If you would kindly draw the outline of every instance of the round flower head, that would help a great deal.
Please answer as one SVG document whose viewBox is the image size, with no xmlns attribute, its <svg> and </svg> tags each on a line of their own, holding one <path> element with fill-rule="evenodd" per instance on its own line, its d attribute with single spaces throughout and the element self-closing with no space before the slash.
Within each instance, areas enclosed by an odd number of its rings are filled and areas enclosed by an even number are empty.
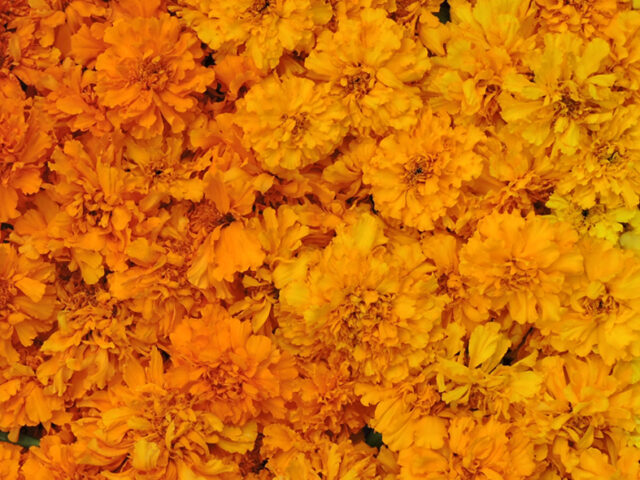
<svg viewBox="0 0 640 480">
<path fill-rule="evenodd" d="M 213 49 L 223 54 L 233 54 L 243 49 L 259 69 L 266 71 L 275 67 L 285 51 L 306 51 L 313 45 L 313 30 L 316 25 L 322 25 L 329 21 L 331 14 L 330 8 L 320 0 L 178 0 L 178 6 L 173 8 L 186 23 L 195 30 L 199 38 Z"/>
<path fill-rule="evenodd" d="M 242 100 L 238 102 L 238 111 L 235 115 L 235 121 L 243 128 L 245 144 L 253 149 L 259 160 L 267 170 L 277 172 L 283 169 L 290 170 L 298 169 L 321 160 L 332 152 L 339 145 L 346 133 L 345 119 L 347 115 L 346 109 L 338 103 L 332 102 L 327 96 L 327 86 L 308 79 L 286 74 L 283 78 L 272 75 L 250 89 Z"/>
<path fill-rule="evenodd" d="M 363 166 L 364 182 L 371 185 L 371 190 L 376 207 L 382 215 L 402 221 L 406 225 L 423 230 L 433 230 L 436 223 L 442 219 L 447 224 L 449 209 L 457 204 L 464 185 L 481 174 L 482 168 L 482 158 L 474 152 L 474 147 L 482 138 L 481 132 L 476 128 L 453 127 L 451 119 L 447 114 L 437 114 L 427 111 L 412 132 L 398 132 L 383 139 L 370 162 Z"/>
<path fill-rule="evenodd" d="M 362 212 L 348 227 L 342 229 L 330 244 L 322 251 L 313 251 L 278 266 L 274 272 L 275 283 L 280 290 L 279 328 L 277 334 L 293 352 L 305 358 L 320 358 L 333 354 L 330 362 L 350 364 L 354 375 L 359 375 L 362 381 L 376 381 L 385 377 L 396 380 L 406 377 L 411 367 L 417 367 L 430 355 L 426 347 L 440 334 L 440 317 L 445 298 L 434 294 L 437 287 L 436 279 L 429 274 L 431 267 L 426 262 L 417 243 L 386 247 L 387 240 L 383 234 L 381 221 L 371 215 Z"/>
<path fill-rule="evenodd" d="M 169 126 L 171 131 L 178 132 L 185 130 L 185 114 L 197 104 L 194 94 L 203 92 L 214 79 L 213 71 L 202 67 L 198 62 L 204 56 L 196 36 L 185 31 L 177 19 L 167 15 L 153 18 L 119 19 L 105 30 L 103 40 L 106 50 L 96 58 L 95 67 L 97 72 L 95 91 L 101 106 L 107 108 L 107 117 L 117 129 L 121 127 L 137 138 L 159 135 L 164 131 L 164 120 Z"/>
<path fill-rule="evenodd" d="M 343 105 L 348 109 L 350 124 L 359 132 L 373 131 L 381 135 L 390 128 L 407 129 L 416 123 L 416 113 L 422 105 L 418 90 L 412 83 L 421 80 L 430 65 L 427 50 L 408 37 L 402 27 L 387 17 L 386 10 L 365 8 L 354 18 L 340 18 L 336 33 L 326 30 L 319 36 L 315 47 L 304 63 L 310 77 L 328 82 L 331 88 L 332 101 Z"/>
<path fill-rule="evenodd" d="M 494 214 L 478 222 L 477 230 L 460 252 L 460 272 L 470 287 L 478 293 L 490 298 L 493 311 L 499 312 L 506 308 L 511 318 L 520 323 L 534 323 L 539 319 L 559 319 L 563 297 L 570 289 L 573 278 L 583 272 L 582 257 L 576 246 L 577 234 L 567 224 L 554 222 L 531 214 L 524 218 L 517 214 Z"/>
</svg>

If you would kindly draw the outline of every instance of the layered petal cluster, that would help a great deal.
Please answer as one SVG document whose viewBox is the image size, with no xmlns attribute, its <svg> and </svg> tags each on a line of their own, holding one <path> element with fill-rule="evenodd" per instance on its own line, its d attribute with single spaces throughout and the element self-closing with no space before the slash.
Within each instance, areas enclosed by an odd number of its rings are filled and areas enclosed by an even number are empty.
<svg viewBox="0 0 640 480">
<path fill-rule="evenodd" d="M 640 480 L 640 0 L 0 0 L 0 480 Z"/>
</svg>

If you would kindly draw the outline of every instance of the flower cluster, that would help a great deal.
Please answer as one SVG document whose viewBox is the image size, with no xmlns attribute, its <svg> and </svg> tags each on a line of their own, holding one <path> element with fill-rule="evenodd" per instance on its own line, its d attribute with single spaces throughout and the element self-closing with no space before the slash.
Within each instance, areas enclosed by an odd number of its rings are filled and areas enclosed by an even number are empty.
<svg viewBox="0 0 640 480">
<path fill-rule="evenodd" d="M 15 480 L 639 480 L 640 471 L 640 2 L 631 0 L 0 0 L 0 478 Z"/>
</svg>

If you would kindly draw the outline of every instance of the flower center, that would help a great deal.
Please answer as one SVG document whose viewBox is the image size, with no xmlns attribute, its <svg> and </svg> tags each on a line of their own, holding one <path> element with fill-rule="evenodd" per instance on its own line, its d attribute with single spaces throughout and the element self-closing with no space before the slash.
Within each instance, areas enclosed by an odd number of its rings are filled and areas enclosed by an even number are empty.
<svg viewBox="0 0 640 480">
<path fill-rule="evenodd" d="M 362 71 L 355 74 L 346 77 L 346 88 L 349 92 L 355 94 L 356 98 L 361 98 L 368 94 L 371 90 L 372 86 L 372 78 L 371 74 L 367 72 Z"/>
<path fill-rule="evenodd" d="M 411 158 L 405 166 L 405 182 L 412 186 L 418 184 L 424 184 L 429 177 L 433 175 L 438 158 L 436 155 L 418 155 Z"/>
<path fill-rule="evenodd" d="M 268 0 L 255 0 L 251 7 L 246 11 L 249 13 L 255 15 L 260 15 L 266 12 L 270 6 L 270 1 Z"/>
<path fill-rule="evenodd" d="M 132 76 L 135 82 L 141 84 L 145 90 L 163 90 L 168 81 L 168 76 L 165 67 L 164 62 L 157 57 L 153 59 L 147 58 L 142 60 L 134 71 Z"/>
</svg>

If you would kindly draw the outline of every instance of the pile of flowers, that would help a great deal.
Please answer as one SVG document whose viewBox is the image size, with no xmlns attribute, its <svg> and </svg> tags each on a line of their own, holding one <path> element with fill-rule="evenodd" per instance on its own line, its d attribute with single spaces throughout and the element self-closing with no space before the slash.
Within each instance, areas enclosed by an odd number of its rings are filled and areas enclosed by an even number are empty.
<svg viewBox="0 0 640 480">
<path fill-rule="evenodd" d="M 640 6 L 639 0 L 0 0 L 0 432 L 0 478 L 7 480 L 319 480 L 631 480 L 640 478 Z"/>
</svg>

